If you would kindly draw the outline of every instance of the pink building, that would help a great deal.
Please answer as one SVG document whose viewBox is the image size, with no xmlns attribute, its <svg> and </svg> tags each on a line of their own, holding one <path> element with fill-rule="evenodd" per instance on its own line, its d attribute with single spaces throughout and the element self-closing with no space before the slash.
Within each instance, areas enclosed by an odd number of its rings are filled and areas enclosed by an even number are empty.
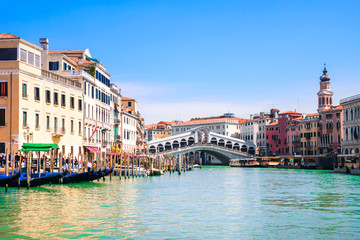
<svg viewBox="0 0 360 240">
<path fill-rule="evenodd" d="M 277 155 L 279 154 L 278 149 L 279 144 L 278 139 L 278 122 L 274 122 L 269 124 L 266 126 L 266 143 L 268 154 L 269 155 Z"/>
<path fill-rule="evenodd" d="M 299 117 L 299 118 L 291 120 L 290 119 L 287 123 L 286 131 L 287 133 L 287 143 L 286 154 L 289 155 L 300 155 L 301 153 L 301 147 L 300 128 L 300 121 L 302 118 L 303 117 Z"/>
<path fill-rule="evenodd" d="M 279 154 L 282 155 L 288 155 L 289 153 L 287 137 L 287 127 L 290 122 L 293 122 L 293 120 L 299 120 L 302 118 L 302 114 L 297 112 L 291 111 L 286 111 L 288 112 L 279 113 L 279 121 L 278 119 L 279 125 Z"/>
</svg>

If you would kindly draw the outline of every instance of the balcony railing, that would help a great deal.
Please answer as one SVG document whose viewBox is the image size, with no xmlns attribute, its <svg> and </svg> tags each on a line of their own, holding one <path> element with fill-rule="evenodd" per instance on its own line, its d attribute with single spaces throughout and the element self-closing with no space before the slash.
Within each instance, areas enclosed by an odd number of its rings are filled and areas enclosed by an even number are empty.
<svg viewBox="0 0 360 240">
<path fill-rule="evenodd" d="M 82 87 L 80 83 L 68 78 L 62 76 L 45 70 L 41 70 L 42 72 L 42 76 L 44 76 L 51 79 L 65 83 L 75 87 L 80 88 Z"/>
</svg>

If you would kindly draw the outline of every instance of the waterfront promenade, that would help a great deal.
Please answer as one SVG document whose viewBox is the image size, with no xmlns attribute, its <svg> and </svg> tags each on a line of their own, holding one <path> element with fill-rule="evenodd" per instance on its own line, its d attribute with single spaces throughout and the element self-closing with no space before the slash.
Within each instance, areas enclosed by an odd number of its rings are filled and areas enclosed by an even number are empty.
<svg viewBox="0 0 360 240">
<path fill-rule="evenodd" d="M 360 179 L 356 176 L 334 174 L 330 171 L 271 169 L 252 169 L 221 167 L 205 167 L 179 175 L 166 173 L 163 177 L 120 179 L 114 178 L 92 183 L 84 183 L 69 185 L 46 186 L 32 189 L 9 189 L 8 193 L 0 192 L 0 238 L 15 238 L 66 239 L 72 238 L 87 239 L 91 238 L 100 239 L 270 239 L 356 239 L 360 230 L 359 226 L 360 196 Z"/>
</svg>

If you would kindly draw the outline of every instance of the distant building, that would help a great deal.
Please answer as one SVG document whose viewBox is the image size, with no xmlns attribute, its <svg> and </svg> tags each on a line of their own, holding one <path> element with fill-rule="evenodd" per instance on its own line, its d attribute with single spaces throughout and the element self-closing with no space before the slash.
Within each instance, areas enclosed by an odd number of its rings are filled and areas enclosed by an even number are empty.
<svg viewBox="0 0 360 240">
<path fill-rule="evenodd" d="M 146 125 L 145 126 L 145 132 L 146 140 L 149 141 L 165 138 L 171 136 L 172 136 L 172 124 L 174 124 L 177 122 L 170 122 L 162 121 L 156 124 Z"/>
<path fill-rule="evenodd" d="M 198 118 L 194 118 L 189 121 L 181 122 L 176 123 L 172 125 L 172 135 L 175 135 L 183 133 L 193 128 L 198 127 L 203 127 L 213 132 L 227 136 L 232 137 L 239 138 L 240 123 L 244 122 L 248 119 L 236 118 L 232 115 L 227 114 L 218 117 Z"/>
<path fill-rule="evenodd" d="M 360 135 L 359 137 L 360 131 L 360 94 L 357 95 L 342 99 L 340 103 L 343 107 L 343 122 L 342 126 L 343 130 L 343 140 L 341 143 L 342 154 L 359 154 L 360 146 Z"/>
<path fill-rule="evenodd" d="M 320 129 L 319 127 L 320 123 L 319 114 L 317 113 L 313 113 L 315 114 L 307 114 L 300 122 L 300 126 L 301 148 L 301 154 L 304 155 L 315 155 L 319 154 L 319 150 L 318 148 Z"/>
<path fill-rule="evenodd" d="M 320 133 L 319 150 L 320 154 L 341 153 L 342 126 L 342 121 L 343 117 L 342 113 L 343 107 L 339 106 L 334 107 L 332 97 L 333 93 L 330 89 L 330 76 L 327 75 L 326 67 L 324 67 L 323 74 L 320 78 L 320 90 L 318 93 L 318 107 L 320 123 Z"/>
<path fill-rule="evenodd" d="M 298 117 L 300 118 L 293 119 L 288 121 L 286 126 L 287 140 L 286 155 L 300 155 L 301 153 L 301 147 L 300 128 L 300 122 L 302 118 L 303 117 Z"/>
</svg>

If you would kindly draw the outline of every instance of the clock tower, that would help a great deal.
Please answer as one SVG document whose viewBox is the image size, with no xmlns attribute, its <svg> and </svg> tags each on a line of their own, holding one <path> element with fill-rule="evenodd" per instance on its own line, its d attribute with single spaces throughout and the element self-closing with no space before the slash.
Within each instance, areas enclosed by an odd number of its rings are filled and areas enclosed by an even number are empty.
<svg viewBox="0 0 360 240">
<path fill-rule="evenodd" d="M 317 93 L 318 97 L 318 112 L 323 111 L 321 110 L 331 109 L 333 105 L 333 98 L 332 100 L 333 93 L 330 89 L 330 76 L 328 75 L 327 74 L 326 64 L 325 64 L 322 77 L 321 75 L 320 78 L 320 91 Z"/>
</svg>

